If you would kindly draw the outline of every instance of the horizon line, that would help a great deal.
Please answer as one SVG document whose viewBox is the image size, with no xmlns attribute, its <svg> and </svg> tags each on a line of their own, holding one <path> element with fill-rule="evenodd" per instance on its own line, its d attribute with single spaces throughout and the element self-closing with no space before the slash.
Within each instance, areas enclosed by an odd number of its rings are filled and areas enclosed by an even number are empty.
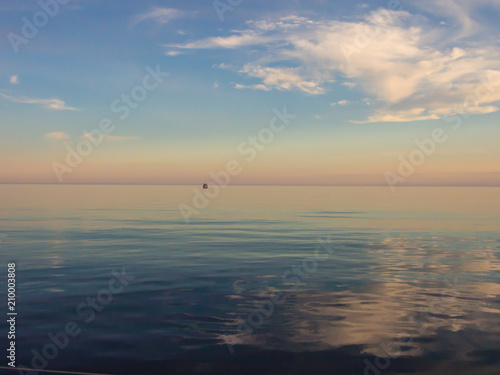
<svg viewBox="0 0 500 375">
<path fill-rule="evenodd" d="M 170 184 L 166 183 L 96 183 L 92 182 L 86 183 L 64 183 L 24 182 L 0 182 L 0 186 L 3 185 L 52 185 L 81 186 L 79 185 L 88 186 L 203 186 L 203 183 L 199 184 L 171 183 Z M 228 184 L 224 186 L 256 186 L 269 187 L 273 186 L 282 187 L 390 187 L 390 185 L 384 184 Z M 500 185 L 466 185 L 438 184 L 434 185 L 430 184 L 406 184 L 404 185 L 398 185 L 397 188 L 410 187 L 483 187 L 499 188 Z M 218 184 L 207 184 L 214 186 L 221 186 Z"/>
</svg>

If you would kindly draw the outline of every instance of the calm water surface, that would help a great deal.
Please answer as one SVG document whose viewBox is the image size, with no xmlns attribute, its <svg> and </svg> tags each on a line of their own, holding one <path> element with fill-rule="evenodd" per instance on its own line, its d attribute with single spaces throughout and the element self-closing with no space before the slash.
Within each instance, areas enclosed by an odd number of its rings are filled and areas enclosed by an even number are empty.
<svg viewBox="0 0 500 375">
<path fill-rule="evenodd" d="M 49 335 L 64 331 L 67 322 L 78 324 L 79 332 L 52 358 L 35 359 L 47 369 L 126 374 L 500 374 L 500 188 L 400 188 L 394 193 L 383 187 L 228 187 L 186 225 L 178 207 L 180 203 L 191 204 L 194 186 L 114 186 L 4 185 L 0 187 L 0 252 L 2 285 L 6 285 L 7 262 L 17 263 L 17 363 L 31 368 L 35 353 L 48 353 Z M 113 270 L 127 274 L 128 283 L 120 293 L 109 294 Z M 1 291 L 0 311 L 7 311 L 5 290 Z M 2 350 L 6 349 L 6 324 L 2 324 Z M 103 302 L 90 307 L 88 297 Z"/>
</svg>

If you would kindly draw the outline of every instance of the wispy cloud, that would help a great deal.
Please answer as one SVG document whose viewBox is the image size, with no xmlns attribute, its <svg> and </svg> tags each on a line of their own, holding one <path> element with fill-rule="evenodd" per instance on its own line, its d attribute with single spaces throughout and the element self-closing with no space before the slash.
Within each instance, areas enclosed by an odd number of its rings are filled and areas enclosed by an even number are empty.
<svg viewBox="0 0 500 375">
<path fill-rule="evenodd" d="M 468 37 L 481 32 L 485 27 L 484 23 L 474 19 L 474 14 L 478 8 L 482 8 L 491 11 L 492 7 L 500 11 L 500 2 L 497 0 L 477 0 L 473 1 L 469 0 L 420 0 L 414 3 L 414 5 L 428 14 L 434 17 L 438 16 L 445 18 L 448 22 L 441 21 L 441 24 L 448 24 L 452 25 L 449 31 L 453 33 L 453 38 L 458 39 Z"/>
<path fill-rule="evenodd" d="M 339 100 L 341 101 L 331 103 L 330 105 L 333 106 L 339 105 L 340 106 L 346 106 L 352 103 L 348 100 Z"/>
<path fill-rule="evenodd" d="M 260 78 L 264 84 L 245 86 L 245 88 L 251 88 L 268 91 L 273 88 L 281 90 L 290 90 L 296 88 L 310 94 L 315 95 L 322 94 L 326 91 L 320 87 L 318 83 L 311 80 L 307 80 L 302 77 L 299 70 L 296 68 L 264 67 L 259 65 L 247 64 L 239 72 L 251 77 Z M 242 89 L 244 85 L 240 85 Z"/>
<path fill-rule="evenodd" d="M 20 103 L 31 104 L 35 104 L 40 106 L 45 109 L 52 110 L 78 110 L 78 109 L 66 105 L 66 103 L 62 100 L 53 98 L 51 99 L 45 99 L 31 98 L 23 96 L 16 97 L 12 96 L 2 93 L 0 93 L 0 97 L 13 102 Z"/>
<path fill-rule="evenodd" d="M 291 90 L 298 90 L 308 94 L 319 95 L 327 93 L 339 77 L 344 81 L 343 85 L 351 88 L 355 86 L 375 99 L 380 106 L 365 122 L 394 121 L 415 121 L 441 118 L 470 97 L 474 97 L 483 79 L 495 90 L 481 90 L 485 93 L 467 110 L 471 113 L 488 113 L 497 111 L 500 100 L 500 45 L 481 38 L 456 40 L 450 31 L 424 17 L 412 15 L 405 11 L 392 11 L 382 8 L 366 13 L 363 18 L 355 21 L 315 19 L 293 16 L 247 22 L 247 29 L 235 31 L 229 36 L 210 37 L 167 47 L 182 49 L 210 49 L 221 48 L 248 51 L 248 62 L 242 67 L 232 69 L 240 75 L 260 82 L 251 84 L 237 83 L 236 88 Z M 475 6 L 492 5 L 493 0 L 481 0 L 474 3 L 463 0 L 423 0 L 418 7 L 435 5 L 450 17 L 454 14 L 461 24 L 461 30 L 468 35 L 481 32 L 480 22 L 474 22 L 470 10 Z M 375 36 L 365 35 L 366 43 L 360 43 L 359 30 L 379 30 Z"/>
<path fill-rule="evenodd" d="M 234 49 L 247 46 L 255 45 L 271 41 L 274 38 L 265 36 L 252 30 L 248 30 L 243 32 L 239 32 L 237 35 L 233 35 L 226 37 L 212 37 L 185 44 L 170 44 L 165 46 L 169 48 L 192 49 L 202 49 L 221 48 Z"/>
<path fill-rule="evenodd" d="M 234 68 L 230 65 L 225 63 L 219 63 L 221 64 L 216 64 L 212 65 L 212 68 L 216 68 L 228 70 Z"/>
<path fill-rule="evenodd" d="M 136 24 L 146 20 L 151 20 L 158 24 L 162 25 L 167 23 L 175 19 L 192 16 L 196 13 L 192 12 L 189 12 L 176 9 L 159 7 L 152 7 L 150 10 L 144 13 L 137 15 L 133 18 L 133 23 Z"/>
<path fill-rule="evenodd" d="M 19 84 L 20 82 L 19 83 L 19 79 L 18 75 L 12 75 L 10 78 L 10 83 L 13 84 Z"/>
<path fill-rule="evenodd" d="M 270 91 L 271 89 L 267 86 L 262 84 L 246 85 L 238 84 L 234 84 L 234 87 L 237 89 L 250 89 L 266 91 Z"/>
<path fill-rule="evenodd" d="M 177 56 L 183 54 L 183 52 L 176 50 L 173 50 L 165 52 L 165 55 L 168 56 Z"/>
<path fill-rule="evenodd" d="M 69 139 L 69 135 L 67 133 L 63 132 L 50 132 L 52 133 L 48 133 L 44 134 L 44 137 L 48 139 L 57 140 L 64 140 Z"/>
</svg>

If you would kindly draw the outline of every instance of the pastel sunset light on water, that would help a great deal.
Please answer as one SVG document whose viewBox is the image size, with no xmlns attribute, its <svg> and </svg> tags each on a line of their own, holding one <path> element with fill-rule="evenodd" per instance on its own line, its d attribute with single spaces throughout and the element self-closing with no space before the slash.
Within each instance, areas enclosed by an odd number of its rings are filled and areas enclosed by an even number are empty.
<svg viewBox="0 0 500 375">
<path fill-rule="evenodd" d="M 357 375 L 499 375 L 500 367 L 500 0 L 16 0 L 0 0 L 0 263 L 2 312 L 7 316 L 0 373 L 108 375 Z"/>
</svg>

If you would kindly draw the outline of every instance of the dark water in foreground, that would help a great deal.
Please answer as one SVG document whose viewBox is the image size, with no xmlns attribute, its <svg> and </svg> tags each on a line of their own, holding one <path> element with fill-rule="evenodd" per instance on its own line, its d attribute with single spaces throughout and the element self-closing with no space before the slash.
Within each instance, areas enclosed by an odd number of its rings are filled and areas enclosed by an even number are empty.
<svg viewBox="0 0 500 375">
<path fill-rule="evenodd" d="M 7 262 L 17 263 L 17 364 L 32 367 L 32 362 L 46 369 L 121 374 L 500 374 L 500 188 L 401 188 L 394 193 L 382 187 L 229 187 L 186 225 L 178 209 L 179 203 L 191 204 L 193 186 L 0 186 L 0 235 L 0 246 L 1 314 L 7 312 Z M 7 349 L 7 326 L 2 318 L 2 353 Z M 74 337 L 64 338 L 68 322 Z M 54 334 L 62 348 L 51 345 Z M 8 366 L 3 354 L 0 366 Z"/>
</svg>

